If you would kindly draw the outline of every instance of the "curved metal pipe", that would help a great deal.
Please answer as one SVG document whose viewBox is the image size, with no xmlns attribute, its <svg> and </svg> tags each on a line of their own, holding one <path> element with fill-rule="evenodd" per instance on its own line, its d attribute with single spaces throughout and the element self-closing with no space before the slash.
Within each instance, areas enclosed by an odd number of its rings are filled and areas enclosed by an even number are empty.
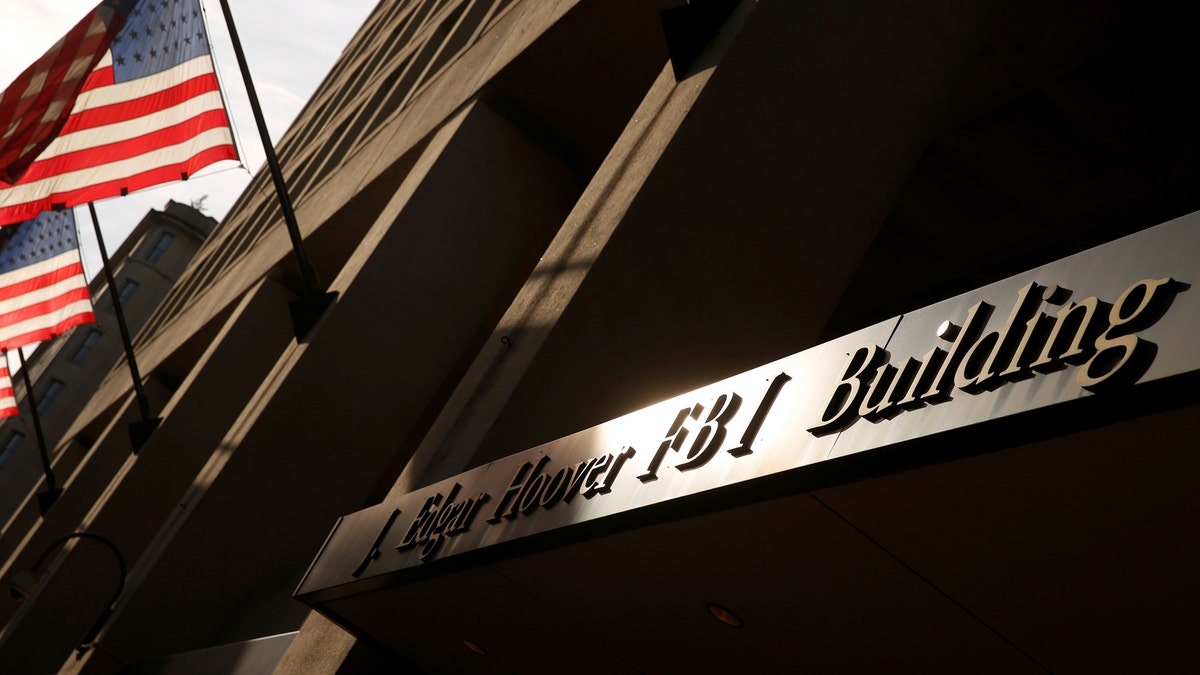
<svg viewBox="0 0 1200 675">
<path fill-rule="evenodd" d="M 124 589 L 127 568 L 125 558 L 115 544 L 109 538 L 92 532 L 80 531 L 64 535 L 52 541 L 39 556 L 33 566 L 31 572 L 35 574 L 51 553 L 69 540 L 76 538 L 95 540 L 105 545 L 116 557 L 119 568 L 118 584 L 110 600 L 97 619 L 89 629 L 76 648 L 77 653 L 81 654 L 91 647 L 95 639 L 111 614 Z"/>
</svg>

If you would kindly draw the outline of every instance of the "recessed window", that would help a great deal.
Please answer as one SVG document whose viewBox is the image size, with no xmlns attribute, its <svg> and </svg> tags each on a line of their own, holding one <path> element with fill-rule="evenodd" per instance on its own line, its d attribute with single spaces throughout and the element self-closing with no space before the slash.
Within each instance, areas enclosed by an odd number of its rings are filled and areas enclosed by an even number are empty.
<svg viewBox="0 0 1200 675">
<path fill-rule="evenodd" d="M 72 358 L 75 363 L 82 363 L 89 355 L 101 337 L 101 332 L 92 329 L 76 351 Z"/>
<path fill-rule="evenodd" d="M 62 381 L 53 378 L 50 383 L 38 399 L 37 404 L 37 409 L 39 413 L 45 411 L 53 402 L 61 392 L 65 385 Z"/>
<path fill-rule="evenodd" d="M 139 283 L 133 280 L 127 280 L 122 287 L 119 296 L 119 300 L 122 305 L 126 304 L 128 301 L 138 289 L 141 285 Z"/>
<path fill-rule="evenodd" d="M 154 248 L 147 257 L 148 263 L 156 263 L 165 253 L 168 248 L 175 239 L 175 236 L 170 233 L 163 232 Z"/>
<path fill-rule="evenodd" d="M 25 437 L 24 434 L 18 431 L 13 431 L 10 435 L 3 448 L 0 452 L 0 467 L 3 467 L 10 458 L 14 451 L 18 448 Z"/>
</svg>

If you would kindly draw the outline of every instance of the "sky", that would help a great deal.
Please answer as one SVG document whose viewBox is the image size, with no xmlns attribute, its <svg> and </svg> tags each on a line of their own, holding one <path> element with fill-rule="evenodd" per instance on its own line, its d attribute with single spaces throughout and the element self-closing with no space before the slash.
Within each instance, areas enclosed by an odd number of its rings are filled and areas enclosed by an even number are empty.
<svg viewBox="0 0 1200 675">
<path fill-rule="evenodd" d="M 378 0 L 228 0 L 273 144 L 278 142 L 375 5 Z M 203 199 L 204 213 L 221 220 L 266 159 L 218 0 L 203 0 L 217 69 L 231 116 L 242 163 L 223 162 L 200 171 L 186 182 L 178 182 L 95 203 L 107 250 L 113 253 L 150 208 L 162 210 L 169 200 L 187 204 Z M 5 88 L 96 5 L 100 0 L 0 0 L 0 88 Z M 87 277 L 100 273 L 100 258 L 86 207 L 75 208 Z"/>
</svg>

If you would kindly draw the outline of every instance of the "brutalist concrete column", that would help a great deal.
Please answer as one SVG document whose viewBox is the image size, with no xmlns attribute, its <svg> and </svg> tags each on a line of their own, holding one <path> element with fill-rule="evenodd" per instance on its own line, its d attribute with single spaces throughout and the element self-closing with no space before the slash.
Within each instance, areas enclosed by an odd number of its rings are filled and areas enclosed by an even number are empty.
<svg viewBox="0 0 1200 675">
<path fill-rule="evenodd" d="M 631 204 L 612 235 L 591 251 L 594 258 L 573 297 L 554 319 L 553 330 L 505 401 L 470 465 L 483 463 L 569 434 L 814 345 L 953 98 L 956 83 L 976 57 L 997 11 L 987 4 L 847 2 L 757 2 L 723 54 L 702 55 L 680 87 L 712 69 L 710 78 L 677 129 L 664 129 L 666 147 L 645 179 L 630 169 L 608 194 L 632 193 Z"/>
</svg>

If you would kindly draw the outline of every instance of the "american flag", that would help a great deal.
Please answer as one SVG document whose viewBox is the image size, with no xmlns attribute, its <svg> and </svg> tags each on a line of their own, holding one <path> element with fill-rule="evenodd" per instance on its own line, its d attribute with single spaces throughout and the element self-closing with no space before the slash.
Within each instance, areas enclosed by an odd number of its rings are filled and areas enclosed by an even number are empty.
<svg viewBox="0 0 1200 675">
<path fill-rule="evenodd" d="M 0 97 L 0 162 L 0 226 L 23 221 L 56 207 L 69 207 L 184 178 L 215 162 L 237 157 L 212 61 L 199 0 L 105 0 L 41 59 L 28 68 Z M 69 114 L 60 121 L 54 115 L 71 101 Z M 4 173 L 20 174 L 15 183 L 4 181 Z M 75 75 L 90 63 L 82 82 Z"/>
<path fill-rule="evenodd" d="M 4 418 L 18 416 L 19 412 L 16 401 L 11 376 L 8 369 L 7 357 L 0 360 L 0 418 Z"/>
<path fill-rule="evenodd" d="M 51 338 L 76 325 L 95 322 L 80 258 L 73 211 L 43 213 L 35 219 L 2 229 L 4 235 L 10 235 L 0 251 L 0 349 L 12 349 Z"/>
<path fill-rule="evenodd" d="M 116 20 L 121 16 L 113 8 L 102 4 L 82 20 L 44 55 L 24 72 L 0 97 L 0 118 L 8 122 L 0 139 L 0 180 L 10 184 L 16 182 L 60 131 L 88 75 L 103 55 L 119 26 Z"/>
</svg>

